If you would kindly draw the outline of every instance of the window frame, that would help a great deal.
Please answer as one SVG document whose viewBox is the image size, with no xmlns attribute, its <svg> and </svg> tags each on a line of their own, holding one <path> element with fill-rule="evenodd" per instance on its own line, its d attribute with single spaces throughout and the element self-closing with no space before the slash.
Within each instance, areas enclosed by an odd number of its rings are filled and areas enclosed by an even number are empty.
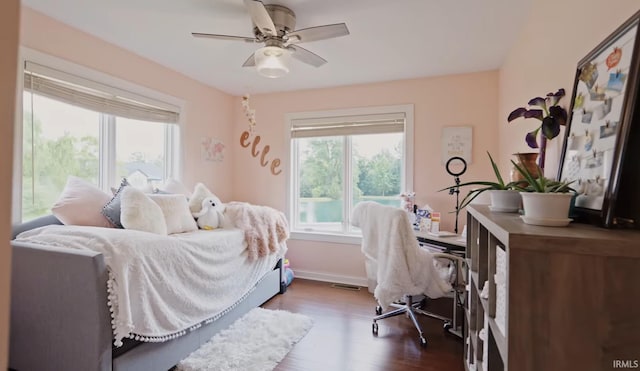
<svg viewBox="0 0 640 371">
<path fill-rule="evenodd" d="M 103 85 L 118 91 L 123 96 L 134 99 L 138 98 L 141 102 L 149 104 L 156 103 L 163 107 L 168 105 L 178 109 L 179 119 L 177 124 L 169 125 L 165 124 L 166 131 L 164 145 L 167 156 L 164 172 L 165 178 L 172 177 L 179 179 L 182 177 L 183 161 L 183 141 L 181 133 L 185 123 L 185 101 L 177 98 L 72 62 L 25 47 L 20 47 L 17 80 L 15 116 L 12 204 L 12 223 L 20 223 L 22 218 L 22 185 L 23 163 L 22 165 L 24 71 L 25 62 L 30 61 L 98 85 Z M 99 141 L 100 145 L 99 154 L 100 158 L 99 181 L 99 188 L 110 193 L 109 187 L 117 184 L 109 184 L 116 174 L 115 147 L 115 116 L 101 113 L 99 125 L 100 135 Z"/>
<path fill-rule="evenodd" d="M 289 113 L 285 114 L 285 130 L 288 159 L 289 159 L 286 204 L 287 218 L 291 221 L 292 229 L 290 235 L 291 239 L 352 244 L 359 244 L 361 240 L 361 234 L 348 234 L 339 232 L 302 231 L 293 229 L 297 215 L 297 204 L 294 200 L 295 194 L 298 187 L 298 161 L 296 157 L 297 149 L 291 131 L 294 120 L 307 119 L 321 119 L 333 117 L 401 113 L 405 113 L 405 128 L 403 133 L 404 153 L 404 164 L 401 175 L 402 182 L 401 189 L 408 192 L 413 192 L 413 158 L 414 152 L 413 148 L 414 128 L 414 104 L 409 104 L 399 105 L 364 107 L 344 109 L 320 111 Z M 349 181 L 344 185 L 345 193 L 345 200 L 350 200 L 352 191 L 351 182 L 351 140 L 345 140 L 343 175 L 344 179 Z M 347 224 L 350 218 L 350 202 L 343 202 L 343 214 L 346 219 Z"/>
</svg>

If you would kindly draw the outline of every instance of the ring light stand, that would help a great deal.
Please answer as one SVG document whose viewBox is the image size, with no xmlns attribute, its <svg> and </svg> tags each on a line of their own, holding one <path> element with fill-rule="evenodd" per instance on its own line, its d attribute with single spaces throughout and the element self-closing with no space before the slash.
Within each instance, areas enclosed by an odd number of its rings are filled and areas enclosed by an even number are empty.
<svg viewBox="0 0 640 371">
<path fill-rule="evenodd" d="M 467 164 L 465 160 L 461 157 L 456 156 L 449 159 L 446 164 L 446 170 L 450 175 L 454 177 L 455 182 L 456 186 L 448 191 L 450 195 L 456 194 L 455 218 L 455 222 L 454 233 L 458 234 L 458 218 L 460 209 L 459 208 L 459 195 L 460 191 L 459 188 L 460 180 L 459 176 L 465 173 L 467 169 Z M 451 165 L 454 161 L 458 161 L 462 163 L 463 167 L 459 172 L 455 172 L 451 169 Z"/>
</svg>

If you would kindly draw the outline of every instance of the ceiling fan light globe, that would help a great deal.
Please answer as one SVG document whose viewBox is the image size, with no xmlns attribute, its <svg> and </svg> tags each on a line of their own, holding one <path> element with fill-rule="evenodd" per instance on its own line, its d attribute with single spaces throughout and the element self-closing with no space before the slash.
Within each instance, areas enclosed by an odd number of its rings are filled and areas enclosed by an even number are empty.
<svg viewBox="0 0 640 371">
<path fill-rule="evenodd" d="M 286 75 L 289 71 L 289 65 L 291 57 L 289 51 L 285 49 L 273 46 L 266 46 L 256 51 L 254 55 L 255 63 L 258 73 L 266 77 L 273 78 L 278 78 Z"/>
</svg>

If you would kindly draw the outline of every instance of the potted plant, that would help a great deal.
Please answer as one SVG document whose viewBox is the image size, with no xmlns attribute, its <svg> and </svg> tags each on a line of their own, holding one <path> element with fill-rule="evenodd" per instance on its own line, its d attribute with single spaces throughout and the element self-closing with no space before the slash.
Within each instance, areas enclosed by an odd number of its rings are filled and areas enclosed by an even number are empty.
<svg viewBox="0 0 640 371">
<path fill-rule="evenodd" d="M 565 90 L 561 88 L 556 93 L 548 93 L 545 98 L 539 97 L 535 97 L 528 102 L 528 106 L 537 107 L 537 108 L 528 109 L 523 107 L 519 107 L 511 112 L 508 117 L 508 123 L 520 117 L 537 119 L 541 122 L 540 126 L 534 130 L 526 134 L 525 138 L 527 145 L 531 148 L 540 148 L 540 152 L 538 158 L 538 166 L 544 170 L 545 162 L 547 141 L 552 139 L 559 135 L 561 126 L 565 126 L 567 121 L 567 110 L 558 104 L 559 100 L 565 95 Z M 537 135 L 541 132 L 540 146 L 538 144 Z"/>
<path fill-rule="evenodd" d="M 515 188 L 521 190 L 524 213 L 521 217 L 526 224 L 549 226 L 566 226 L 573 220 L 568 217 L 572 198 L 576 192 L 569 186 L 574 181 L 566 182 L 561 182 L 549 179 L 542 175 L 542 169 L 538 166 L 537 174 L 533 174 L 525 167 L 518 165 L 512 160 L 513 167 L 523 176 L 526 186 L 516 185 Z"/>
<path fill-rule="evenodd" d="M 459 210 L 465 207 L 481 194 L 486 191 L 490 191 L 491 204 L 489 207 L 492 211 L 503 212 L 516 212 L 519 210 L 521 199 L 519 190 L 516 187 L 518 182 L 513 182 L 505 183 L 501 174 L 497 166 L 489 152 L 487 152 L 497 181 L 475 181 L 467 182 L 441 189 L 440 191 L 449 190 L 453 190 L 458 187 L 469 186 L 477 186 L 481 187 L 470 190 L 460 203 Z"/>
</svg>

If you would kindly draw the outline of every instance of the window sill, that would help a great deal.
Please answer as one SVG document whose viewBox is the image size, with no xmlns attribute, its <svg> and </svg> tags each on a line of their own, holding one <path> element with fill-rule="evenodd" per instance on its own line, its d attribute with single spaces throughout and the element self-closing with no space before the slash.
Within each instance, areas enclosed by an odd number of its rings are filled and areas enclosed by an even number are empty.
<svg viewBox="0 0 640 371">
<path fill-rule="evenodd" d="M 290 239 L 294 240 L 315 241 L 337 243 L 342 244 L 361 245 L 362 237 L 358 235 L 353 235 L 335 234 L 315 232 L 290 232 Z"/>
</svg>

